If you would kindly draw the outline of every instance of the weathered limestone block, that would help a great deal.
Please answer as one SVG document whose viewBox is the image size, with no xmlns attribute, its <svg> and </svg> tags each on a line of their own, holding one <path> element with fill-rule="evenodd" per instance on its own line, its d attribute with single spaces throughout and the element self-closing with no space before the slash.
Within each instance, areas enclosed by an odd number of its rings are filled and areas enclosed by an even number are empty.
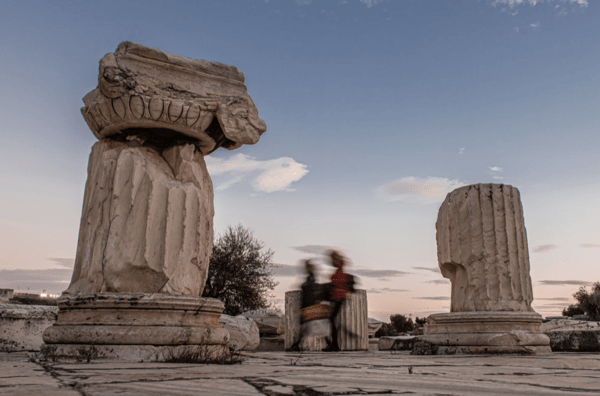
<svg viewBox="0 0 600 396">
<path fill-rule="evenodd" d="M 387 350 L 397 351 L 400 350 L 412 350 L 414 342 L 417 337 L 413 336 L 385 336 L 379 338 L 378 345 L 378 350 L 382 351 Z"/>
<path fill-rule="evenodd" d="M 540 330 L 544 332 L 553 331 L 563 331 L 592 330 L 600 330 L 600 321 L 584 321 L 568 319 L 568 317 L 564 318 L 566 319 L 551 320 L 540 325 Z"/>
<path fill-rule="evenodd" d="M 565 319 L 553 320 L 544 323 L 539 327 L 544 334 L 550 338 L 550 345 L 553 351 L 567 351 L 590 352 L 600 352 L 600 322 L 596 321 L 587 321 L 573 320 L 566 318 Z"/>
<path fill-rule="evenodd" d="M 277 309 L 261 309 L 259 310 L 255 310 L 244 312 L 242 315 L 254 320 L 258 326 L 261 336 L 266 335 L 279 335 L 285 332 L 284 313 Z"/>
<path fill-rule="evenodd" d="M 368 326 L 369 338 L 371 338 L 375 337 L 375 333 L 380 329 L 383 324 L 384 323 L 376 319 L 370 318 L 368 318 Z"/>
<path fill-rule="evenodd" d="M 230 336 L 228 344 L 231 349 L 238 351 L 252 351 L 257 348 L 260 342 L 259 328 L 253 319 L 240 315 L 234 317 L 227 315 L 221 315 L 219 322 L 223 327 L 224 329 L 228 331 Z"/>
<path fill-rule="evenodd" d="M 552 330 L 544 332 L 550 339 L 550 344 L 552 351 L 569 352 L 600 352 L 600 328 L 595 329 L 581 330 Z"/>
<path fill-rule="evenodd" d="M 280 335 L 278 336 L 268 336 L 260 338 L 260 343 L 254 352 L 281 352 L 285 351 L 285 340 L 284 336 Z"/>
<path fill-rule="evenodd" d="M 6 304 L 10 301 L 9 300 L 13 298 L 14 290 L 12 289 L 0 289 L 0 304 Z"/>
<path fill-rule="evenodd" d="M 94 144 L 90 157 L 78 246 L 71 284 L 67 290 L 69 294 L 108 292 L 139 293 L 164 293 L 201 296 L 207 274 L 213 238 L 213 188 L 202 154 L 191 144 L 175 146 L 165 150 L 162 155 L 148 147 L 132 147 L 124 142 L 104 140 Z"/>
<path fill-rule="evenodd" d="M 369 346 L 368 339 L 368 317 L 367 294 L 365 290 L 357 290 L 344 303 L 341 309 L 335 326 L 339 329 L 338 340 L 340 349 L 344 351 L 368 350 Z M 299 337 L 300 331 L 300 321 L 301 291 L 290 291 L 285 293 L 285 322 L 286 326 L 285 335 L 285 345 L 286 349 L 291 347 Z M 318 351 L 327 346 L 326 336 L 324 334 L 314 335 L 311 334 L 310 323 L 306 336 L 306 340 L 299 345 L 302 350 L 313 350 Z"/>
<path fill-rule="evenodd" d="M 442 275 L 452 281 L 451 312 L 486 311 L 501 311 L 532 312 L 531 303 L 533 299 L 531 283 L 527 240 L 519 191 L 511 186 L 499 184 L 477 184 L 459 188 L 449 193 L 439 210 L 438 219 L 436 224 L 437 234 L 438 260 Z"/>
<path fill-rule="evenodd" d="M 529 268 L 528 246 L 519 191 L 511 186 L 499 184 L 478 184 L 459 188 L 449 193 L 440 208 L 436 225 L 437 233 L 438 260 L 442 275 L 452 281 L 451 313 L 429 315 L 422 340 L 437 347 L 432 349 L 438 354 L 471 353 L 550 353 L 550 339 L 539 330 L 543 318 L 531 308 L 533 298 Z"/>
<path fill-rule="evenodd" d="M 193 141 L 205 155 L 220 147 L 234 149 L 246 144 L 256 144 L 266 129 L 266 123 L 259 118 L 257 109 L 247 91 L 244 74 L 237 68 L 216 62 L 189 59 L 129 42 L 122 42 L 114 53 L 109 53 L 100 61 L 98 83 L 98 88 L 86 95 L 82 112 L 87 123 L 98 139 L 125 137 L 132 134 L 139 134 L 141 130 L 154 130 L 151 134 L 181 135 L 180 139 Z"/>
<path fill-rule="evenodd" d="M 42 336 L 44 330 L 55 323 L 57 317 L 58 307 L 52 306 L 18 305 L 20 304 L 0 304 L 0 352 L 33 351 L 39 351 L 43 343 Z"/>
</svg>

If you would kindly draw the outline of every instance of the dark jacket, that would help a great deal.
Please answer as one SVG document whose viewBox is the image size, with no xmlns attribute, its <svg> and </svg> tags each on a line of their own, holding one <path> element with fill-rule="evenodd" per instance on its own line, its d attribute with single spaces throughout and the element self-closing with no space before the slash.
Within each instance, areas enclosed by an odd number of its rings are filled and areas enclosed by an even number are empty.
<svg viewBox="0 0 600 396">
<path fill-rule="evenodd" d="M 301 287 L 302 293 L 302 297 L 301 308 L 309 307 L 318 304 L 321 300 L 321 288 L 319 284 L 315 282 L 314 274 L 310 273 Z"/>
</svg>

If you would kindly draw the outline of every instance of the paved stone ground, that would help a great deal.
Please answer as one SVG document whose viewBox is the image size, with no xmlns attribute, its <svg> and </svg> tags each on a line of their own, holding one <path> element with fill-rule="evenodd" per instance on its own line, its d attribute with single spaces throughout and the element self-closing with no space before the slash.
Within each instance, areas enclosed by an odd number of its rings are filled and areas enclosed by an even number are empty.
<svg viewBox="0 0 600 396">
<path fill-rule="evenodd" d="M 248 359 L 241 364 L 224 366 L 197 364 L 137 363 L 86 363 L 74 364 L 38 362 L 31 361 L 26 353 L 0 353 L 0 394 L 19 395 L 268 395 L 375 395 L 398 394 L 431 395 L 582 395 L 600 394 L 600 354 L 560 353 L 544 356 L 411 356 L 406 352 L 347 352 L 334 354 L 318 353 L 277 353 L 247 353 Z"/>
</svg>

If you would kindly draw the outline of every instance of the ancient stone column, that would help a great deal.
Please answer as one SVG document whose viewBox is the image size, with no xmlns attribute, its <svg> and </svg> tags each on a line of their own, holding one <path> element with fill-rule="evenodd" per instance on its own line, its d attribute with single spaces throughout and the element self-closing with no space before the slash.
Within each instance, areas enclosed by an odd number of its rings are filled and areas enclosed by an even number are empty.
<svg viewBox="0 0 600 396">
<path fill-rule="evenodd" d="M 58 301 L 60 310 L 57 323 L 44 333 L 48 355 L 76 355 L 87 348 L 99 357 L 124 359 L 124 355 L 153 359 L 162 353 L 161 346 L 168 346 L 170 355 L 179 351 L 174 346 L 214 346 L 214 351 L 225 350 L 228 334 L 217 322 L 224 307 L 220 301 L 201 297 L 206 279 L 213 240 L 213 185 L 203 157 L 221 147 L 231 150 L 258 142 L 266 127 L 244 85 L 244 74 L 235 67 L 213 62 L 188 59 L 129 42 L 124 42 L 100 61 L 98 87 L 84 97 L 81 111 L 89 127 L 99 140 L 93 147 L 90 155 L 74 272 L 68 289 Z"/>
<path fill-rule="evenodd" d="M 529 353 L 550 352 L 549 338 L 538 330 L 543 318 L 530 307 L 533 299 L 527 239 L 519 191 L 511 186 L 499 184 L 478 184 L 459 188 L 449 193 L 440 208 L 436 225 L 437 235 L 438 263 L 443 276 L 452 282 L 451 313 L 431 315 L 428 319 L 425 340 L 443 345 L 437 353 L 483 353 L 487 352 L 502 353 L 524 352 Z"/>
<path fill-rule="evenodd" d="M 367 294 L 365 290 L 357 290 L 344 302 L 335 325 L 340 329 L 338 336 L 338 341 L 341 351 L 368 350 L 368 315 Z M 298 339 L 300 332 L 300 322 L 301 290 L 285 292 L 285 348 L 290 348 Z M 327 346 L 327 338 L 330 334 L 330 326 L 327 320 L 309 322 L 307 335 L 299 347 L 303 350 L 310 351 L 320 351 Z"/>
</svg>

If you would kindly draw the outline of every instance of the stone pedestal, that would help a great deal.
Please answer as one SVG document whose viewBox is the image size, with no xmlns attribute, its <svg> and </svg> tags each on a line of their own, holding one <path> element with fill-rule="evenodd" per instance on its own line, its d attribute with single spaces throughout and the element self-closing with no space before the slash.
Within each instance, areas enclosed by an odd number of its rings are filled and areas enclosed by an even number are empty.
<svg viewBox="0 0 600 396">
<path fill-rule="evenodd" d="M 222 354 L 228 351 L 227 344 L 230 334 L 217 322 L 224 308 L 223 303 L 215 299 L 190 296 L 178 296 L 163 294 L 98 293 L 87 295 L 63 296 L 58 300 L 59 314 L 56 324 L 44 330 L 43 339 L 46 344 L 42 349 L 42 356 L 50 359 L 69 358 L 80 360 L 85 359 L 117 359 L 123 361 L 161 361 L 201 346 L 215 354 Z"/>
<path fill-rule="evenodd" d="M 438 346 L 437 354 L 452 354 L 456 353 L 475 354 L 494 354 L 511 353 L 528 354 L 551 353 L 549 338 L 539 330 L 543 319 L 542 316 L 534 312 L 464 312 L 429 315 L 422 339 Z"/>
<path fill-rule="evenodd" d="M 340 331 L 338 335 L 338 343 L 342 351 L 349 351 L 368 350 L 369 346 L 368 337 L 368 317 L 367 294 L 365 290 L 356 290 L 344 303 L 337 320 L 336 325 Z M 285 345 L 286 349 L 291 347 L 298 339 L 300 332 L 300 321 L 301 291 L 290 291 L 285 293 Z M 306 339 L 300 346 L 302 350 L 319 351 L 327 346 L 326 336 L 328 335 L 319 330 L 317 335 L 306 334 Z"/>
<path fill-rule="evenodd" d="M 437 235 L 438 262 L 442 275 L 452 282 L 451 313 L 430 315 L 422 339 L 438 346 L 436 354 L 455 353 L 550 353 L 549 338 L 539 330 L 543 318 L 531 308 L 533 298 L 526 232 L 519 190 L 511 186 L 499 184 L 478 184 L 459 188 L 449 193 L 440 208 L 436 225 Z"/>
</svg>

